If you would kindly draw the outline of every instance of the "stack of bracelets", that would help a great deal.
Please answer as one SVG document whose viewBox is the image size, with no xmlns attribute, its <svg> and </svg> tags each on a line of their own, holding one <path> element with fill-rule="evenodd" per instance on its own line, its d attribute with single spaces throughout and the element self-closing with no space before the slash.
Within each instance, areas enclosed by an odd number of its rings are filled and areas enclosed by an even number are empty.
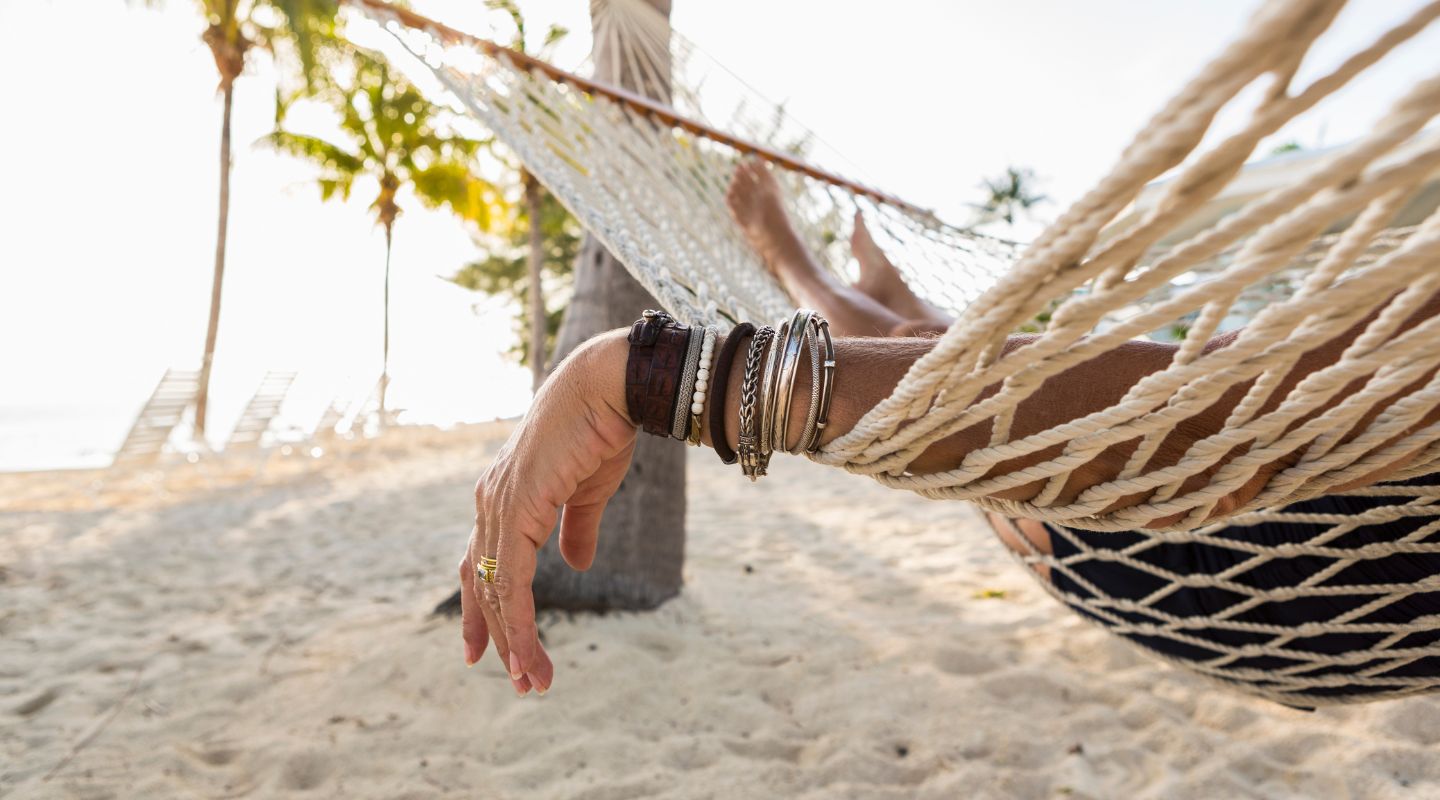
<svg viewBox="0 0 1440 800">
<path fill-rule="evenodd" d="M 707 405 L 711 441 L 725 464 L 739 463 L 743 473 L 753 481 L 766 474 L 770 456 L 778 450 L 796 454 L 817 452 L 828 418 L 834 386 L 835 354 L 827 320 L 812 310 L 800 309 L 778 328 L 741 323 L 732 330 L 717 358 L 713 350 L 719 332 L 713 327 L 690 328 L 662 311 L 648 311 L 632 325 L 625 381 L 627 410 L 632 421 L 648 433 L 700 444 Z M 729 448 L 726 434 L 725 395 L 733 365 L 746 341 L 749 346 L 743 359 L 737 451 Z M 791 448 L 792 401 L 803 354 L 809 352 L 810 398 L 796 444 Z"/>
</svg>

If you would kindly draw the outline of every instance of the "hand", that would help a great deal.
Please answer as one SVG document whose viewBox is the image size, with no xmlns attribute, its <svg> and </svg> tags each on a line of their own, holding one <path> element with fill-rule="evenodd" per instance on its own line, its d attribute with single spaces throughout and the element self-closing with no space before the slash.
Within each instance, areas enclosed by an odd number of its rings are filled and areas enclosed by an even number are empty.
<svg viewBox="0 0 1440 800">
<path fill-rule="evenodd" d="M 545 382 L 527 414 L 475 486 L 476 520 L 460 569 L 463 637 L 467 666 L 479 661 L 492 637 L 503 666 L 521 697 L 533 688 L 544 695 L 553 681 L 553 664 L 538 641 L 531 584 L 539 548 L 548 540 L 558 515 L 561 519 L 559 545 L 564 561 L 576 570 L 587 570 L 593 561 L 601 513 L 628 470 L 638 431 L 625 412 L 623 375 L 628 351 L 624 330 L 598 336 L 575 351 Z M 479 579 L 475 567 L 485 555 L 498 561 L 493 584 Z"/>
</svg>

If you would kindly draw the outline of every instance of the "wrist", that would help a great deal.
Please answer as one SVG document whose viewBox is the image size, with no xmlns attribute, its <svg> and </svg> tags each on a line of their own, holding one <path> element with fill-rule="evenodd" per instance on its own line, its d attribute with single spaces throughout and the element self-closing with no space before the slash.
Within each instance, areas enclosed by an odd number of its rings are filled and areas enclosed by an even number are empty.
<svg viewBox="0 0 1440 800">
<path fill-rule="evenodd" d="M 715 387 L 717 391 L 723 391 L 723 396 L 717 393 L 710 396 L 713 402 L 723 402 L 724 432 L 728 449 L 734 451 L 739 445 L 739 422 L 745 359 L 752 335 L 746 334 L 731 357 L 735 363 L 731 364 L 723 387 Z M 790 419 L 804 420 L 809 410 L 813 383 L 810 352 L 803 347 L 799 355 L 789 411 Z M 792 450 L 799 445 L 804 433 L 803 426 L 791 425 L 787 431 L 787 439 L 776 452 Z M 828 426 L 818 432 L 819 443 L 823 445 L 837 436 L 839 432 Z M 702 445 L 716 447 L 712 436 L 714 428 L 706 424 L 702 429 Z M 716 351 L 722 352 L 728 339 L 728 335 L 717 338 Z M 775 345 L 773 339 L 762 352 Z M 832 404 L 829 416 L 833 418 L 835 408 Z M 711 412 L 707 404 L 706 417 Z"/>
<path fill-rule="evenodd" d="M 572 356 L 580 370 L 589 380 L 584 382 L 595 389 L 591 401 L 629 421 L 625 397 L 625 373 L 629 347 L 626 337 L 629 329 L 623 328 L 605 332 L 593 337 L 580 347 Z"/>
<path fill-rule="evenodd" d="M 626 376 L 631 346 L 628 338 L 632 329 L 622 328 L 599 334 L 588 341 L 571 356 L 594 394 L 586 400 L 600 405 L 634 425 L 626 398 Z M 733 451 L 739 444 L 739 421 L 747 342 L 752 336 L 745 335 L 732 355 L 733 363 L 725 376 L 724 385 L 711 384 L 701 416 L 700 444 L 714 448 L 713 428 L 709 421 L 712 403 L 723 403 L 724 433 L 729 449 Z M 798 356 L 789 413 L 790 419 L 805 420 L 811 399 L 812 372 L 810 354 L 807 348 L 801 348 Z M 799 445 L 803 426 L 790 425 L 786 442 L 776 449 L 791 450 Z M 824 445 L 840 432 L 827 427 L 819 432 L 819 442 Z M 713 352 L 722 353 L 731 334 L 716 336 Z M 718 370 L 718 364 L 711 364 L 712 374 Z M 675 402 L 688 402 L 688 398 L 677 398 Z"/>
</svg>

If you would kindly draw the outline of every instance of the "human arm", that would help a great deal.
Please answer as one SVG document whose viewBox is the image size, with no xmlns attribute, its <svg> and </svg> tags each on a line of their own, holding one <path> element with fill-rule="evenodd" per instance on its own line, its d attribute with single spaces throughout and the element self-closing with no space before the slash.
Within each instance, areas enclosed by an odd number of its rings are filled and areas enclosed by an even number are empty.
<svg viewBox="0 0 1440 800">
<path fill-rule="evenodd" d="M 622 330 L 598 336 L 566 361 L 543 387 L 533 407 L 476 488 L 476 527 L 461 572 L 467 662 L 477 659 L 491 636 L 519 691 L 549 688 L 554 671 L 535 635 L 530 584 L 537 550 L 549 537 L 562 507 L 559 547 L 567 562 L 577 569 L 587 568 L 593 556 L 600 514 L 625 473 L 636 434 L 626 412 L 623 386 L 627 347 Z M 1046 429 L 1113 405 L 1139 380 L 1169 364 L 1174 346 L 1133 340 L 1052 377 L 1018 407 L 1013 430 L 1015 437 Z M 838 339 L 835 360 L 841 365 L 828 426 L 821 439 L 826 443 L 850 430 L 869 409 L 890 394 L 912 364 L 936 344 L 934 339 Z M 1152 459 L 1154 464 L 1177 458 L 1192 444 L 1218 431 L 1246 390 L 1243 383 L 1226 392 L 1214 404 L 1174 428 Z M 990 439 L 988 421 L 934 442 L 909 465 L 910 472 L 925 473 L 952 468 Z M 1123 467 L 1135 442 L 1124 442 L 1107 449 L 1071 474 L 1061 499 L 1113 478 Z M 1314 348 L 1287 374 L 1275 396 L 1280 397 L 1303 378 L 1335 361 L 1361 328 L 1357 326 Z M 1287 462 L 1283 457 L 1268 465 L 1217 508 L 1216 514 L 1249 500 Z M 732 369 L 725 395 L 728 442 L 736 444 L 741 372 Z M 485 554 L 494 554 L 500 565 L 494 584 L 476 581 L 473 565 Z M 804 417 L 809 370 L 801 364 L 791 417 Z M 1005 499 L 1026 500 L 1040 492 L 1042 480 L 997 494 Z M 1009 472 L 1054 454 L 1045 450 L 995 467 L 994 472 Z M 1235 337 L 1222 335 L 1207 345 L 1209 350 L 1226 347 Z M 1433 300 L 1407 324 L 1435 315 Z M 1144 502 L 1141 495 L 1119 499 L 1114 507 Z M 1012 336 L 1006 347 L 1022 347 L 1030 339 Z M 1439 415 L 1434 410 L 1417 425 L 1433 423 Z"/>
</svg>

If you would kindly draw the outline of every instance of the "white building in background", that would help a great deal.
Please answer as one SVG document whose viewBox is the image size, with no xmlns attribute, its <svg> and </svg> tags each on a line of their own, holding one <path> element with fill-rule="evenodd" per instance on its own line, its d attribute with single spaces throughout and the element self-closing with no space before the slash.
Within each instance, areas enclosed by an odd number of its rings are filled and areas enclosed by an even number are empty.
<svg viewBox="0 0 1440 800">
<path fill-rule="evenodd" d="M 1293 185 L 1327 159 L 1343 149 L 1345 145 L 1320 149 L 1285 152 L 1245 165 L 1240 173 L 1215 197 L 1195 211 L 1185 222 L 1172 230 L 1157 243 L 1156 249 L 1164 250 L 1183 242 L 1272 191 Z M 1408 229 L 1421 223 L 1440 206 L 1440 170 L 1436 170 L 1389 224 L 1391 229 Z M 1230 316 L 1221 325 L 1221 331 L 1244 326 L 1255 312 L 1278 293 L 1288 293 L 1289 289 L 1282 274 L 1273 284 L 1254 287 L 1237 300 Z M 1123 230 L 1154 209 L 1173 178 L 1154 181 L 1145 188 L 1127 213 L 1112 226 L 1112 230 Z M 1440 127 L 1424 132 L 1376 163 L 1376 167 L 1403 160 L 1419 152 L 1440 147 Z M 1170 287 L 1171 291 L 1202 280 L 1205 270 L 1196 270 L 1176 278 Z M 1151 337 L 1158 340 L 1175 340 L 1183 337 L 1183 327 L 1153 331 Z M 1353 215 L 1338 222 L 1326 231 L 1327 235 L 1339 232 L 1353 222 Z M 1223 255 L 1213 266 L 1223 266 L 1229 259 Z"/>
<path fill-rule="evenodd" d="M 1297 150 L 1276 155 L 1245 165 L 1240 174 L 1214 198 L 1198 210 L 1182 225 L 1177 227 L 1159 242 L 1160 247 L 1174 246 L 1225 217 L 1238 211 L 1250 202 L 1274 190 L 1293 185 L 1302 177 L 1329 157 L 1344 149 L 1344 145 L 1314 150 Z M 1397 216 L 1391 226 L 1398 228 L 1416 225 L 1440 205 L 1440 170 L 1436 170 L 1422 189 Z M 1423 133 L 1376 162 L 1377 167 L 1405 159 L 1419 152 L 1440 147 L 1440 127 Z M 1121 228 L 1153 209 L 1171 180 L 1163 179 L 1154 182 L 1144 189 L 1126 216 L 1115 224 Z M 1326 233 L 1334 233 L 1350 223 L 1347 218 Z"/>
</svg>

